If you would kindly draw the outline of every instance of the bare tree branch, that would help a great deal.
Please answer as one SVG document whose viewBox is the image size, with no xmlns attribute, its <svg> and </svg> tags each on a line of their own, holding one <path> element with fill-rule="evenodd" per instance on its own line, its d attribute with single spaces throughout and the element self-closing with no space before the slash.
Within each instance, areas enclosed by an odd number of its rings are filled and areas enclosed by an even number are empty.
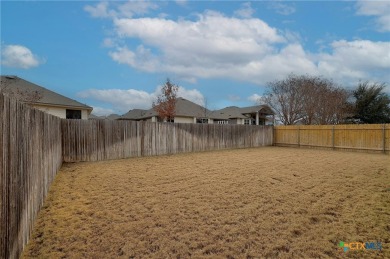
<svg viewBox="0 0 390 259">
<path fill-rule="evenodd" d="M 283 124 L 288 125 L 300 123 L 305 124 L 337 124 L 343 122 L 348 113 L 348 100 L 350 93 L 344 89 L 335 85 L 331 80 L 316 76 L 299 76 L 292 74 L 285 79 L 274 81 L 268 84 L 268 90 L 262 100 L 275 110 L 280 120 Z"/>
</svg>

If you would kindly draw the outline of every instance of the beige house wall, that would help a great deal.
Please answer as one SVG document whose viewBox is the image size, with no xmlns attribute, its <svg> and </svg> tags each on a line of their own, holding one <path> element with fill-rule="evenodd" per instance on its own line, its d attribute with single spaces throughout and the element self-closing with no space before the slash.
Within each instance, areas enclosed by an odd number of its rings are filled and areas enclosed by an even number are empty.
<svg viewBox="0 0 390 259">
<path fill-rule="evenodd" d="M 39 105 L 34 104 L 33 107 L 37 109 L 45 112 L 52 115 L 59 117 L 63 119 L 66 119 L 66 108 L 57 107 L 53 106 L 49 106 Z M 88 110 L 85 110 L 74 108 L 76 110 L 81 110 L 81 118 L 87 120 L 88 118 Z"/>
<path fill-rule="evenodd" d="M 43 106 L 37 105 L 33 105 L 34 108 L 38 109 L 47 113 L 61 118 L 64 119 L 66 118 L 66 109 L 58 107 Z"/>
<path fill-rule="evenodd" d="M 82 119 L 86 119 L 87 120 L 89 116 L 88 115 L 88 111 L 86 110 L 82 110 Z"/>
<path fill-rule="evenodd" d="M 175 123 L 194 123 L 194 118 L 192 117 L 175 117 L 174 120 Z"/>
</svg>

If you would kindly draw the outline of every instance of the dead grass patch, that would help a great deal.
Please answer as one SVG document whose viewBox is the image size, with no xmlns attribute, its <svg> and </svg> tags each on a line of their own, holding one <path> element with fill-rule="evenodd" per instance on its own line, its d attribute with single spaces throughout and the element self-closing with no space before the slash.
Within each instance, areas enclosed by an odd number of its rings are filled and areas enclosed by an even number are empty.
<svg viewBox="0 0 390 259">
<path fill-rule="evenodd" d="M 32 238 L 23 254 L 24 258 L 203 258 L 355 258 L 390 258 L 390 167 L 389 156 L 369 154 L 286 148 L 267 147 L 263 148 L 220 151 L 89 163 L 65 164 L 55 181 L 36 223 Z M 345 253 L 339 250 L 337 246 L 340 241 L 349 242 L 382 242 L 383 251 L 352 251 Z"/>
</svg>

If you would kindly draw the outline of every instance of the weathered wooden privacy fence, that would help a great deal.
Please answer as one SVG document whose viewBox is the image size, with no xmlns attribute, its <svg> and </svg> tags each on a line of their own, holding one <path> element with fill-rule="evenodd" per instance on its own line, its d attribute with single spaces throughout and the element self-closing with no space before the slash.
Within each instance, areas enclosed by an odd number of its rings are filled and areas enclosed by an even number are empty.
<svg viewBox="0 0 390 259">
<path fill-rule="evenodd" d="M 0 258 L 18 258 L 29 238 L 35 218 L 44 201 L 51 183 L 62 164 L 61 133 L 61 119 L 30 108 L 0 94 L 0 193 Z"/>
<path fill-rule="evenodd" d="M 62 138 L 63 158 L 65 162 L 90 161 L 94 161 L 125 158 L 139 156 L 148 156 L 223 149 L 230 148 L 237 148 L 267 146 L 272 145 L 273 137 L 273 130 L 271 126 L 228 125 L 210 124 L 184 124 L 120 121 L 96 120 L 89 121 L 79 120 L 62 120 Z"/>
<path fill-rule="evenodd" d="M 18 258 L 27 242 L 31 233 L 34 220 L 45 199 L 51 184 L 63 161 L 92 161 L 142 156 L 158 155 L 229 148 L 252 147 L 272 145 L 273 133 L 271 126 L 218 125 L 196 124 L 175 124 L 120 121 L 102 121 L 62 120 L 58 118 L 28 107 L 0 94 L 0 237 L 0 258 Z"/>
<path fill-rule="evenodd" d="M 359 125 L 309 125 L 277 126 L 274 127 L 274 145 L 279 146 L 319 147 L 322 148 L 339 149 L 367 151 L 389 153 L 390 151 L 390 124 L 361 124 Z"/>
</svg>

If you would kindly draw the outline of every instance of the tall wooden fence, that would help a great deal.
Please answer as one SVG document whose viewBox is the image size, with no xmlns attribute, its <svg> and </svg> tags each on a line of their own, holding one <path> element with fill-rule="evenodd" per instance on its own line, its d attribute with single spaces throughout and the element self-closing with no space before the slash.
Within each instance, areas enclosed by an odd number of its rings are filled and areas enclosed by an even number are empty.
<svg viewBox="0 0 390 259">
<path fill-rule="evenodd" d="M 359 125 L 310 125 L 274 126 L 274 145 L 279 146 L 291 146 L 314 147 L 336 149 L 354 150 L 386 153 L 390 153 L 390 124 L 361 124 Z"/>
<path fill-rule="evenodd" d="M 49 187 L 62 163 L 61 136 L 61 119 L 28 107 L 0 94 L 0 217 L 0 258 L 18 258 L 29 238 L 34 220 L 46 197 Z"/>
<path fill-rule="evenodd" d="M 273 137 L 273 131 L 272 126 L 225 125 L 211 124 L 183 124 L 163 123 L 120 121 L 96 120 L 89 121 L 79 120 L 62 120 L 63 156 L 64 162 L 90 161 L 94 161 L 142 156 L 160 155 L 231 148 L 257 147 L 262 146 L 272 145 Z"/>
</svg>

